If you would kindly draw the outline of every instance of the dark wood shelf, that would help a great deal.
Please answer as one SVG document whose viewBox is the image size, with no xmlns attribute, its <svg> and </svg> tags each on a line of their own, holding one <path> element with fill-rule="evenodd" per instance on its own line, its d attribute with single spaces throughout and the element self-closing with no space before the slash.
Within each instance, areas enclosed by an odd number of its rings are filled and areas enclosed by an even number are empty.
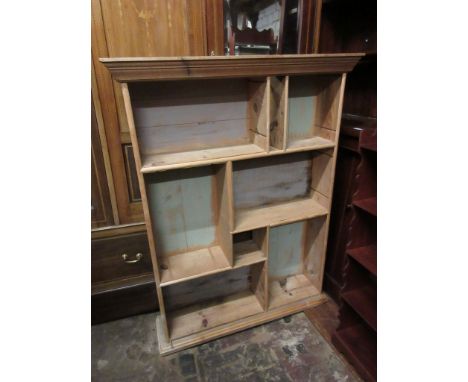
<svg viewBox="0 0 468 382">
<path fill-rule="evenodd" d="M 377 216 L 377 198 L 375 197 L 371 197 L 373 198 L 368 198 L 354 201 L 353 204 L 357 207 L 365 211 L 374 216 Z"/>
<path fill-rule="evenodd" d="M 363 149 L 369 150 L 370 151 L 377 152 L 377 142 L 367 142 L 365 143 L 361 143 L 360 147 Z"/>
<path fill-rule="evenodd" d="M 355 289 L 342 293 L 342 298 L 364 321 L 375 331 L 377 331 L 377 301 L 376 288 L 372 285 L 367 286 Z"/>
<path fill-rule="evenodd" d="M 350 249 L 347 250 L 347 254 L 360 264 L 373 275 L 377 276 L 377 245 L 369 245 L 366 246 Z"/>
<path fill-rule="evenodd" d="M 377 343 L 375 334 L 364 325 L 356 325 L 344 328 L 337 331 L 333 338 L 333 343 L 339 350 L 345 354 L 347 358 L 354 366 L 357 370 L 366 380 L 373 381 L 377 381 Z"/>
</svg>

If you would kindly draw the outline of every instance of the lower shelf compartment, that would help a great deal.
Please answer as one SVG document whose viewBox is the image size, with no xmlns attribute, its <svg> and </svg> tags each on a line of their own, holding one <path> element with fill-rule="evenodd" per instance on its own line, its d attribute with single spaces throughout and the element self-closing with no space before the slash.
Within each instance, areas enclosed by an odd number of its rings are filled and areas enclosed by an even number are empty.
<svg viewBox="0 0 468 382">
<path fill-rule="evenodd" d="M 347 250 L 347 254 L 360 264 L 373 275 L 376 276 L 377 274 L 377 245 L 369 245 L 367 246 L 350 249 Z"/>
<path fill-rule="evenodd" d="M 223 299 L 222 302 L 218 301 L 210 302 L 201 304 L 177 311 L 171 313 L 168 323 L 171 339 L 176 339 L 218 326 L 263 312 L 263 308 L 254 293 L 247 291 L 231 295 Z"/>
<path fill-rule="evenodd" d="M 286 279 L 279 281 L 274 281 L 270 282 L 269 291 L 269 309 L 272 309 L 311 297 L 320 295 L 320 293 L 316 287 L 312 285 L 312 284 L 306 276 L 301 274 L 288 277 Z"/>
<path fill-rule="evenodd" d="M 198 333 L 193 334 L 180 338 L 169 341 L 165 335 L 160 315 L 157 318 L 157 330 L 159 349 L 161 355 L 167 355 L 219 338 L 228 334 L 232 334 L 271 321 L 317 306 L 325 302 L 328 298 L 323 294 L 319 294 L 308 299 L 299 301 L 290 305 L 261 312 L 251 316 L 239 319 L 239 320 L 222 324 L 216 327 L 206 328 Z"/>
<path fill-rule="evenodd" d="M 373 330 L 377 331 L 377 301 L 376 288 L 373 286 L 366 286 L 363 287 L 344 292 L 342 294 L 342 298 Z"/>
<path fill-rule="evenodd" d="M 369 329 L 363 325 L 354 325 L 337 331 L 333 338 L 333 342 L 340 351 L 345 354 L 347 358 L 353 365 L 361 376 L 366 380 L 371 381 L 376 381 L 377 377 L 377 342 L 375 334 Z"/>
<path fill-rule="evenodd" d="M 375 197 L 371 197 L 373 198 L 369 198 L 355 201 L 352 203 L 359 208 L 365 211 L 374 216 L 377 216 L 377 198 Z"/>
</svg>

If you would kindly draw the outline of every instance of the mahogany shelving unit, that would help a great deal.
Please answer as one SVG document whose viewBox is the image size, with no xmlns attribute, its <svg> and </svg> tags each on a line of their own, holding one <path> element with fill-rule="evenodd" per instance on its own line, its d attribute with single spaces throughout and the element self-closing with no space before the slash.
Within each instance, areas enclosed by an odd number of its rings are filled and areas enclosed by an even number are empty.
<svg viewBox="0 0 468 382">
<path fill-rule="evenodd" d="M 334 192 L 324 281 L 325 289 L 340 305 L 340 324 L 333 338 L 334 344 L 347 358 L 366 381 L 375 381 L 377 373 L 376 367 L 377 303 L 377 251 L 376 232 L 377 210 L 376 170 L 377 148 L 377 0 L 363 0 L 355 2 L 339 0 L 322 0 L 319 48 L 320 53 L 364 52 L 366 55 L 348 76 L 344 101 L 337 162 L 335 187 Z"/>
<path fill-rule="evenodd" d="M 359 130 L 359 142 L 360 162 L 356 170 L 354 181 L 355 188 L 351 198 L 351 204 L 348 211 L 349 221 L 344 272 L 343 273 L 344 285 L 341 291 L 340 323 L 332 339 L 335 346 L 346 355 L 349 360 L 366 381 L 376 381 L 376 372 L 377 304 L 377 181 L 377 129 L 373 127 Z"/>
</svg>

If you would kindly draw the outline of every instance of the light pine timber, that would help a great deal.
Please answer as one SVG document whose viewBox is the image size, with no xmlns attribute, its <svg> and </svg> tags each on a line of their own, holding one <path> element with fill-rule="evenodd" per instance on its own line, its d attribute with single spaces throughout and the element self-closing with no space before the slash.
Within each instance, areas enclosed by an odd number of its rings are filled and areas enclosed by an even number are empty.
<svg viewBox="0 0 468 382">
<path fill-rule="evenodd" d="M 341 77 L 340 88 L 335 97 L 334 105 L 336 116 L 334 120 L 336 135 L 335 143 L 336 143 L 340 133 L 343 104 L 345 87 L 347 75 L 344 72 Z M 329 189 L 331 194 L 328 200 L 327 208 L 331 208 L 332 198 L 332 192 L 334 184 L 338 149 L 337 145 L 333 148 L 332 163 L 331 176 Z M 330 220 L 330 215 L 327 215 L 322 238 L 323 242 L 322 247 L 323 254 L 326 254 L 327 248 L 327 242 Z M 318 279 L 317 284 L 319 287 L 319 291 L 322 291 L 323 283 L 323 278 L 326 256 L 322 254 L 321 263 L 318 269 Z"/>
<path fill-rule="evenodd" d="M 274 76 L 270 78 L 271 89 L 270 108 L 270 138 L 271 146 L 283 151 L 286 147 L 287 131 L 287 115 L 288 101 L 287 103 L 288 95 L 288 85 L 289 77 L 287 76 L 282 79 L 277 79 L 279 78 Z"/>
<path fill-rule="evenodd" d="M 194 167 L 215 164 L 224 163 L 228 161 L 244 160 L 284 154 L 284 151 L 276 150 L 270 150 L 268 154 L 261 148 L 254 144 L 246 144 L 244 145 L 192 151 L 181 153 L 158 154 L 145 156 L 141 172 L 146 173 L 171 170 L 173 169 Z M 297 147 L 288 148 L 287 151 L 289 153 L 332 148 L 336 145 L 331 141 L 317 137 L 316 139 L 312 139 L 307 146 L 301 145 Z"/>
<path fill-rule="evenodd" d="M 360 53 L 346 54 L 266 55 L 245 56 L 199 57 L 136 57 L 100 58 L 101 62 L 109 69 L 114 79 L 120 82 L 133 81 L 200 78 L 226 78 L 258 76 L 319 74 L 334 73 L 345 73 L 351 71 L 364 54 Z"/>
<path fill-rule="evenodd" d="M 303 199 L 267 206 L 238 211 L 236 214 L 236 225 L 233 233 L 250 230 L 262 227 L 266 225 L 273 226 L 290 223 L 297 221 L 325 215 L 328 213 L 327 209 L 312 199 Z"/>
<path fill-rule="evenodd" d="M 232 248 L 231 260 L 225 269 L 217 266 L 213 273 L 206 276 L 218 287 L 204 287 L 202 275 L 210 265 L 203 266 L 204 270 L 188 276 L 186 280 L 179 278 L 162 287 L 159 268 L 154 266 L 157 286 L 165 291 L 157 296 L 164 307 L 158 320 L 158 334 L 162 354 L 173 352 L 307 308 L 323 302 L 325 298 L 321 292 L 332 189 L 337 153 L 336 140 L 338 139 L 346 73 L 355 65 L 349 63 L 359 57 L 347 57 L 350 61 L 345 64 L 344 57 L 331 56 L 327 57 L 309 56 L 301 59 L 283 58 L 288 61 L 278 61 L 273 75 L 286 76 L 293 74 L 322 73 L 341 74 L 341 79 L 325 86 L 324 99 L 316 103 L 321 110 L 315 112 L 322 122 L 314 135 L 306 138 L 312 145 L 293 147 L 284 138 L 284 150 L 271 145 L 260 152 L 224 157 L 211 156 L 208 148 L 205 158 L 187 162 L 175 162 L 143 168 L 133 118 L 128 88 L 122 87 L 132 141 L 138 158 L 137 165 L 141 170 L 139 177 L 144 184 L 145 172 L 165 171 L 174 168 L 190 168 L 207 164 L 214 165 L 212 193 L 213 222 L 216 229 L 215 242 L 203 250 Z M 235 208 L 234 187 L 236 183 L 233 171 L 238 160 L 260 158 L 286 154 L 290 152 L 310 151 L 311 164 L 307 181 L 310 185 L 310 193 L 303 198 L 300 192 L 293 200 L 267 199 L 266 205 L 262 205 L 262 197 L 246 208 Z M 260 60 L 244 57 L 234 64 L 230 61 L 219 58 L 214 65 L 206 63 L 204 58 L 183 62 L 185 72 L 179 77 L 172 77 L 180 61 L 163 60 L 142 61 L 135 65 L 140 65 L 137 72 L 126 71 L 128 76 L 136 75 L 133 80 L 139 81 L 141 73 L 162 70 L 160 64 L 169 64 L 153 80 L 196 78 L 203 78 L 204 70 L 212 70 L 211 78 L 233 77 L 230 67 L 239 69 L 240 77 L 256 77 L 259 63 L 267 63 L 271 58 Z M 274 227 L 296 222 L 302 226 L 301 239 L 297 238 L 300 248 L 299 268 L 294 270 L 292 274 L 278 279 L 268 276 L 270 261 L 269 236 Z M 253 239 L 239 247 L 239 243 L 233 243 L 233 233 L 251 231 Z M 270 93 L 267 102 L 267 120 L 274 114 L 271 108 L 273 104 Z M 156 252 L 152 250 L 153 266 L 158 260 L 179 255 L 157 257 Z M 316 62 L 307 72 L 303 66 L 307 60 Z M 324 70 L 324 61 L 335 60 L 335 64 Z M 272 78 L 266 78 L 267 89 L 272 88 Z M 150 216 L 147 210 L 145 217 L 152 227 Z M 290 65 L 293 61 L 297 64 L 292 73 Z M 197 288 L 190 287 L 189 283 L 200 284 Z M 285 123 L 285 138 L 288 133 L 288 124 Z M 223 285 L 226 279 L 232 280 L 231 284 Z M 229 230 L 220 230 L 221 226 L 228 226 Z M 234 272 L 241 277 L 232 279 Z M 343 65 L 349 65 L 349 69 L 343 70 Z M 271 73 L 261 73 L 263 78 Z M 150 247 L 155 245 L 153 237 Z M 143 61 L 148 67 L 140 66 Z M 253 65 L 247 69 L 247 62 Z M 218 292 L 220 297 L 212 298 Z M 239 301 L 244 302 L 238 307 Z"/>
<path fill-rule="evenodd" d="M 160 283 L 161 283 L 160 278 L 159 268 L 156 251 L 156 244 L 154 239 L 154 235 L 146 190 L 146 186 L 143 173 L 137 171 L 141 195 L 143 209 L 147 231 L 148 240 L 156 284 L 156 288 L 158 299 L 160 312 L 161 326 L 164 333 L 169 338 L 164 301 Z M 142 167 L 142 166 L 138 140 L 133 117 L 132 106 L 127 84 L 122 82 L 121 87 L 130 133 L 132 141 L 134 155 L 137 170 Z"/>
<path fill-rule="evenodd" d="M 170 341 L 164 334 L 162 327 L 162 322 L 158 314 L 156 321 L 158 341 L 160 354 L 167 355 L 210 341 L 226 335 L 235 333 L 277 319 L 317 306 L 327 301 L 328 297 L 323 294 L 309 296 L 303 300 L 294 302 L 288 305 L 273 309 L 231 322 L 226 323 L 199 333 L 195 333 L 182 338 Z"/>
</svg>

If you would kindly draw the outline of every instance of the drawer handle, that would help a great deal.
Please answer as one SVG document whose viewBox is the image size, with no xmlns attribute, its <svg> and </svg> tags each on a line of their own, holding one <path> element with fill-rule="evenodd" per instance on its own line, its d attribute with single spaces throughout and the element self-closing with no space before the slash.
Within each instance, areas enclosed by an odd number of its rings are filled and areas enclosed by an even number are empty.
<svg viewBox="0 0 468 382">
<path fill-rule="evenodd" d="M 123 255 L 122 253 L 122 257 L 125 263 L 130 264 L 136 263 L 140 261 L 142 259 L 143 255 L 142 253 L 137 253 L 134 260 L 128 260 L 128 255 L 124 253 Z"/>
</svg>

